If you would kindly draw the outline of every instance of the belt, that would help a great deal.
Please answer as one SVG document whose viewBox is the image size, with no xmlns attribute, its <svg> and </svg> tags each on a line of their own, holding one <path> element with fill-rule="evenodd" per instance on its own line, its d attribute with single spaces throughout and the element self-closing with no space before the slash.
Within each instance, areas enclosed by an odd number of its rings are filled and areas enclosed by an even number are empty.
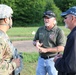
<svg viewBox="0 0 76 75">
<path fill-rule="evenodd" d="M 46 59 L 48 59 L 54 57 L 56 55 L 52 56 L 41 56 L 41 58 Z"/>
</svg>

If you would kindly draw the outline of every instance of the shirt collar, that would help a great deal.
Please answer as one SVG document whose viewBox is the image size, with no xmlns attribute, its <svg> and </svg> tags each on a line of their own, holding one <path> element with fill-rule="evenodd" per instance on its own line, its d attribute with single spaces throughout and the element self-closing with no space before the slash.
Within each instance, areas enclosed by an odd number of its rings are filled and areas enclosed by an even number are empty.
<svg viewBox="0 0 76 75">
<path fill-rule="evenodd" d="M 52 29 L 48 30 L 45 25 L 44 28 L 45 29 L 48 31 L 56 31 L 54 30 L 58 27 L 57 26 L 56 24 Z"/>
</svg>

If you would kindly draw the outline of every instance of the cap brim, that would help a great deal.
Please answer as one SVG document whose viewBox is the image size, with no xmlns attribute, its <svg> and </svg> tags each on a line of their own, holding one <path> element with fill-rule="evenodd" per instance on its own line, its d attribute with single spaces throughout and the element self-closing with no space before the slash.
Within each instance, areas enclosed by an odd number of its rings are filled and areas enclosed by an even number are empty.
<svg viewBox="0 0 76 75">
<path fill-rule="evenodd" d="M 44 15 L 43 18 L 46 17 L 50 18 L 52 17 L 48 15 Z"/>
<path fill-rule="evenodd" d="M 46 15 L 44 15 L 43 18 L 46 17 L 50 18 L 55 17 L 55 16 L 50 15 L 52 16 Z"/>
<path fill-rule="evenodd" d="M 67 15 L 69 13 L 65 12 L 62 12 L 64 13 L 61 13 L 62 18 L 63 17 Z"/>
</svg>

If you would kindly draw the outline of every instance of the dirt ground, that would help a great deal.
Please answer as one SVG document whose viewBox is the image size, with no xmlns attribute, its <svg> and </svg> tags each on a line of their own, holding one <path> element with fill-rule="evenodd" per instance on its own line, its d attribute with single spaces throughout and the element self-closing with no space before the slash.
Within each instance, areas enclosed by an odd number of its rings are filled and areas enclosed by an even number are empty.
<svg viewBox="0 0 76 75">
<path fill-rule="evenodd" d="M 38 52 L 38 49 L 32 44 L 32 40 L 28 40 L 26 41 L 14 41 L 12 42 L 15 47 L 16 48 L 17 48 L 19 52 Z"/>
</svg>

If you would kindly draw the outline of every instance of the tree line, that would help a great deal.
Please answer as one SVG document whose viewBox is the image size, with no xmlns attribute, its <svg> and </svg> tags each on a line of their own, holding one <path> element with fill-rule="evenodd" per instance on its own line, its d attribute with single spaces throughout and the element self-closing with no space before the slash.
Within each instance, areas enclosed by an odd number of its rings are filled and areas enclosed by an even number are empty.
<svg viewBox="0 0 76 75">
<path fill-rule="evenodd" d="M 43 17 L 42 19 L 43 13 L 47 10 L 51 10 L 55 13 L 57 18 L 58 24 L 62 23 L 62 19 L 60 15 L 61 13 L 62 12 L 66 10 L 72 6 L 74 6 L 76 4 L 76 0 L 1 0 L 0 3 L 2 4 L 6 4 L 10 6 L 11 6 L 14 11 L 13 18 L 14 26 L 19 26 L 17 27 L 24 26 L 22 27 L 29 26 L 37 26 L 37 24 L 40 24 L 38 25 L 43 24 Z"/>
</svg>

